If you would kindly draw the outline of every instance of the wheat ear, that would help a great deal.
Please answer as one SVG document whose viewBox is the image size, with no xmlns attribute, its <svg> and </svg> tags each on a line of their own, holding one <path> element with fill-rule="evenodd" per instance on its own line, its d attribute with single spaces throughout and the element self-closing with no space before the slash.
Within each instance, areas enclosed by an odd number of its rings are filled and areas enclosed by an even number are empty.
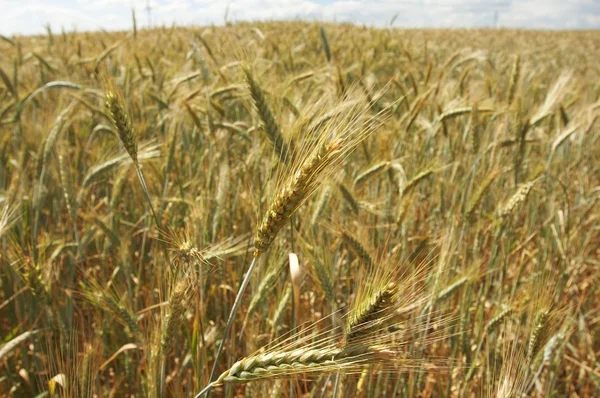
<svg viewBox="0 0 600 398">
<path fill-rule="evenodd" d="M 374 363 L 390 357 L 393 352 L 384 348 L 361 345 L 354 345 L 341 348 L 329 347 L 308 349 L 302 348 L 291 350 L 274 351 L 247 357 L 237 361 L 214 381 L 209 384 L 199 393 L 194 398 L 198 398 L 214 388 L 225 383 L 246 383 L 254 380 L 287 377 L 299 373 L 331 373 L 345 368 L 352 369 L 367 363 Z"/>
<path fill-rule="evenodd" d="M 504 219 L 512 215 L 518 206 L 526 200 L 531 190 L 536 183 L 537 179 L 528 182 L 520 185 L 516 191 L 506 203 L 500 208 L 499 213 L 500 217 Z"/>
<path fill-rule="evenodd" d="M 386 315 L 393 310 L 393 306 L 396 296 L 398 286 L 395 283 L 391 282 L 382 288 L 377 290 L 370 296 L 359 302 L 355 310 L 349 315 L 346 327 L 346 341 L 350 342 L 372 332 L 374 327 L 378 326 L 386 319 Z"/>
<path fill-rule="evenodd" d="M 520 56 L 517 54 L 515 57 L 512 68 L 510 80 L 510 84 L 508 90 L 508 100 L 507 98 L 508 105 L 512 104 L 516 90 L 519 78 L 520 70 Z"/>
<path fill-rule="evenodd" d="M 279 193 L 275 195 L 272 203 L 265 215 L 262 222 L 257 229 L 254 245 L 255 245 L 254 257 L 258 258 L 262 253 L 266 251 L 275 238 L 280 229 L 284 226 L 291 216 L 306 199 L 313 189 L 320 174 L 331 164 L 334 159 L 337 159 L 342 147 L 340 142 L 337 140 L 331 143 L 322 145 L 317 152 L 306 161 L 298 172 L 295 173 L 290 180 Z"/>
<path fill-rule="evenodd" d="M 549 332 L 549 311 L 545 310 L 541 310 L 536 317 L 535 325 L 531 333 L 528 345 L 526 360 L 528 364 L 531 364 L 534 359 L 547 340 Z"/>
<path fill-rule="evenodd" d="M 268 137 L 280 160 L 284 163 L 288 163 L 290 152 L 288 144 L 284 141 L 278 124 L 270 108 L 262 89 L 254 78 L 251 71 L 247 68 L 243 68 L 247 85 L 251 95 L 254 105 L 261 120 L 262 127 Z"/>
<path fill-rule="evenodd" d="M 360 260 L 364 266 L 369 267 L 373 266 L 373 260 L 371 255 L 365 246 L 356 238 L 346 231 L 344 230 L 341 234 L 342 239 L 348 246 L 351 250 Z"/>
<path fill-rule="evenodd" d="M 106 92 L 106 100 L 105 104 L 112 123 L 116 129 L 120 139 L 127 152 L 133 160 L 142 189 L 149 204 L 156 225 L 160 230 L 160 224 L 154 210 L 147 186 L 141 169 L 138 160 L 138 144 L 137 137 L 132 126 L 131 120 L 125 109 L 124 102 L 120 95 L 116 94 L 116 90 L 110 89 Z"/>
</svg>

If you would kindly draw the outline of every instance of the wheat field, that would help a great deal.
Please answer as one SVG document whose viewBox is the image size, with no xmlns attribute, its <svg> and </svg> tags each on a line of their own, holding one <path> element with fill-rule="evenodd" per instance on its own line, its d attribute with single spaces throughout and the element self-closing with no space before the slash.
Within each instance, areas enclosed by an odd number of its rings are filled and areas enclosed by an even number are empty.
<svg viewBox="0 0 600 398">
<path fill-rule="evenodd" d="M 138 29 L 126 32 L 56 33 L 0 39 L 0 395 L 9 397 L 221 397 L 590 397 L 600 395 L 600 121 L 600 31 L 408 30 L 299 22 L 236 23 L 218 27 Z"/>
</svg>

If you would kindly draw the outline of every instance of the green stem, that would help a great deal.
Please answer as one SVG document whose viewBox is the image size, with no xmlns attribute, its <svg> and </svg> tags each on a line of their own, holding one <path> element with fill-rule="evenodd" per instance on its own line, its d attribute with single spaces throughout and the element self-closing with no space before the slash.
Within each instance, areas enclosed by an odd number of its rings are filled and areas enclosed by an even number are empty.
<svg viewBox="0 0 600 398">
<path fill-rule="evenodd" d="M 144 193 L 149 205 L 155 222 L 159 230 L 161 229 L 160 224 L 157 217 L 152 204 L 151 200 L 146 183 L 144 178 L 140 167 L 136 164 L 136 171 Z"/>
<path fill-rule="evenodd" d="M 211 383 L 208 384 L 208 385 L 195 396 L 195 398 L 198 398 L 207 393 L 215 386 Z"/>
<path fill-rule="evenodd" d="M 218 361 L 225 343 L 227 339 L 229 332 L 242 298 L 243 294 L 246 289 L 253 271 L 257 263 L 257 257 L 254 257 L 243 280 L 236 297 L 234 302 L 220 343 L 215 357 L 213 366 L 210 377 L 209 382 L 212 382 L 215 378 L 218 365 Z M 197 397 L 208 391 L 209 384 L 201 393 L 196 396 Z"/>
</svg>

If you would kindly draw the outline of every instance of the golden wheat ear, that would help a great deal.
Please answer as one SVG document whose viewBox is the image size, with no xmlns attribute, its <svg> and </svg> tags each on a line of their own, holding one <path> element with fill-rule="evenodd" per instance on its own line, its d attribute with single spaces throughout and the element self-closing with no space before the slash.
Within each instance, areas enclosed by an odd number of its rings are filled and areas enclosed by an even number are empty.
<svg viewBox="0 0 600 398">
<path fill-rule="evenodd" d="M 121 141 L 128 154 L 130 155 L 136 166 L 138 166 L 138 161 L 137 157 L 138 153 L 138 141 L 132 125 L 131 119 L 125 109 L 125 103 L 114 87 L 106 91 L 106 100 L 105 105 L 111 121 L 116 130 Z"/>
<path fill-rule="evenodd" d="M 133 128 L 132 122 L 126 109 L 125 102 L 122 96 L 114 84 L 110 83 L 109 87 L 106 91 L 105 98 L 105 104 L 108 114 L 113 125 L 117 131 L 119 137 L 124 147 L 134 163 L 138 177 L 155 222 L 158 229 L 161 230 L 161 224 L 158 219 L 155 212 L 145 179 L 138 160 L 138 139 Z"/>
<path fill-rule="evenodd" d="M 270 205 L 256 231 L 254 256 L 258 257 L 267 250 L 281 229 L 295 212 L 322 184 L 330 176 L 338 171 L 343 166 L 344 161 L 355 148 L 384 122 L 390 116 L 388 108 L 372 117 L 367 117 L 368 104 L 360 95 L 355 94 L 338 103 L 322 116 L 313 110 L 307 111 L 317 123 L 311 123 L 306 120 L 299 120 L 295 127 L 300 130 L 299 136 L 306 136 L 306 143 L 300 145 L 289 172 L 280 176 Z"/>
<path fill-rule="evenodd" d="M 357 278 L 357 287 L 346 318 L 345 331 L 345 341 L 350 344 L 357 339 L 361 339 L 401 319 L 408 314 L 423 309 L 426 304 L 431 301 L 431 294 L 427 290 L 424 283 L 430 267 L 430 261 L 425 261 L 415 266 L 400 263 L 398 252 L 377 258 L 374 262 L 361 277 Z"/>
</svg>

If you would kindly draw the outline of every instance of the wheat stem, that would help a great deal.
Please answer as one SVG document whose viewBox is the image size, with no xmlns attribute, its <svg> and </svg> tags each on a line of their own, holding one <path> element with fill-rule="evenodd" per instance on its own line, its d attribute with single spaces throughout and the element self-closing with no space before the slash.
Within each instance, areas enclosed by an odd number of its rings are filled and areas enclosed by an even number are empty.
<svg viewBox="0 0 600 398">
<path fill-rule="evenodd" d="M 223 348 L 239 306 L 244 292 L 250 280 L 253 271 L 257 263 L 258 257 L 253 257 L 252 261 L 244 278 L 235 299 L 227 322 L 225 328 L 222 338 L 216 353 L 209 381 L 213 382 L 214 376 L 215 378 L 219 359 Z"/>
</svg>

